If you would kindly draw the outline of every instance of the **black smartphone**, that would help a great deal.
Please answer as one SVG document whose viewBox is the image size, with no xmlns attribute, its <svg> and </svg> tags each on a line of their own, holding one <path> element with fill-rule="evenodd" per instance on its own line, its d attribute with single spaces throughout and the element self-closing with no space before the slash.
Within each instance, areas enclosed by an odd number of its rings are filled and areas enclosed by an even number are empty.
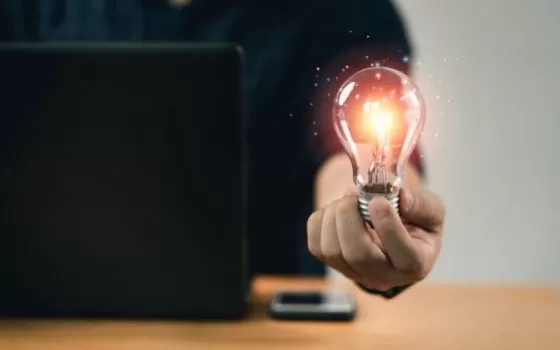
<svg viewBox="0 0 560 350">
<path fill-rule="evenodd" d="M 328 321 L 350 321 L 354 319 L 356 314 L 356 304 L 352 295 L 345 292 L 325 292 L 321 291 L 299 292 L 293 292 L 283 291 L 275 294 L 271 300 L 269 310 L 272 318 L 282 320 Z"/>
</svg>

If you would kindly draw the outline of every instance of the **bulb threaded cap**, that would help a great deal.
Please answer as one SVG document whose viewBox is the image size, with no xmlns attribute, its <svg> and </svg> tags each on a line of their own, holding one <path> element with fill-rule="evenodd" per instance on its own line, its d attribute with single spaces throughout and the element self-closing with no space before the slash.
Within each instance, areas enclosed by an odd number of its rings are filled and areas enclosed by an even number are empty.
<svg viewBox="0 0 560 350">
<path fill-rule="evenodd" d="M 359 212 L 362 217 L 367 223 L 371 224 L 371 219 L 369 211 L 369 204 L 373 198 L 381 196 L 387 199 L 392 206 L 399 212 L 399 189 L 391 184 L 375 184 L 373 185 L 366 185 L 361 187 L 359 191 Z"/>
</svg>

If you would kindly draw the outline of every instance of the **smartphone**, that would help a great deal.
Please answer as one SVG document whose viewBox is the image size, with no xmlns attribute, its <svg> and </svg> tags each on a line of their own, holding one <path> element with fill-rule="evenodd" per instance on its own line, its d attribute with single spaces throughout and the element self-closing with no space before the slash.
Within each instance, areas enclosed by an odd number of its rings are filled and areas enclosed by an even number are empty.
<svg viewBox="0 0 560 350">
<path fill-rule="evenodd" d="M 290 292 L 285 291 L 274 294 L 270 304 L 270 314 L 272 318 L 280 320 L 328 321 L 350 321 L 354 319 L 356 314 L 356 304 L 352 295 L 345 292 L 324 292 L 320 291 L 298 292 Z"/>
</svg>

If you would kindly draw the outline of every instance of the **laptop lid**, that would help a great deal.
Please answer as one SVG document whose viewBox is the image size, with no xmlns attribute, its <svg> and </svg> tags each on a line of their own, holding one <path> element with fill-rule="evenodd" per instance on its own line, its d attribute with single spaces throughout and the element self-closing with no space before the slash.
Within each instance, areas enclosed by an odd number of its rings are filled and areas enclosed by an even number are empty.
<svg viewBox="0 0 560 350">
<path fill-rule="evenodd" d="M 242 56 L 238 47 L 226 45 L 147 44 L 16 44 L 0 46 L 0 277 L 0 316 L 94 317 L 237 318 L 245 314 L 249 293 L 245 248 L 246 144 L 242 97 Z"/>
</svg>

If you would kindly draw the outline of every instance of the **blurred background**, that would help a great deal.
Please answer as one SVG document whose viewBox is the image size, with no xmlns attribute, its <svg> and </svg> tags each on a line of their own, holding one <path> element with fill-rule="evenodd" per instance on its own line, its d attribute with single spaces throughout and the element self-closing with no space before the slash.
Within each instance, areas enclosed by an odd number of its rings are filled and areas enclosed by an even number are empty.
<svg viewBox="0 0 560 350">
<path fill-rule="evenodd" d="M 556 0 L 421 0 L 397 0 L 416 48 L 415 77 L 426 98 L 428 110 L 428 120 L 423 139 L 429 186 L 443 196 L 449 211 L 442 254 L 429 280 L 441 282 L 479 282 L 560 283 L 560 188 L 559 184 L 560 132 L 560 37 L 560 2 Z"/>
</svg>

